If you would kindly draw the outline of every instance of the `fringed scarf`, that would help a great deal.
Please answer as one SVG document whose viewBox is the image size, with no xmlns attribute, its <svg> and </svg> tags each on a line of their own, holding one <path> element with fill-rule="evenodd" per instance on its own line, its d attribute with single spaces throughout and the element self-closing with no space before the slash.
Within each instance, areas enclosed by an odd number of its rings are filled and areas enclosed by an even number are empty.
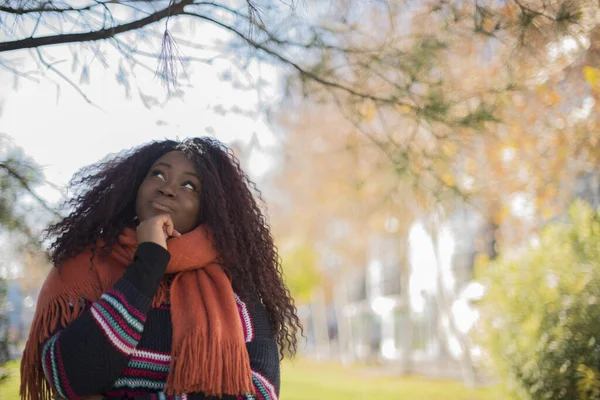
<svg viewBox="0 0 600 400">
<path fill-rule="evenodd" d="M 230 280 L 220 264 L 212 239 L 205 227 L 201 226 L 192 231 L 168 242 L 168 250 L 172 255 L 165 274 L 175 274 L 170 285 L 163 279 L 153 301 L 154 307 L 169 299 L 171 303 L 173 338 L 170 369 L 166 384 L 166 393 L 173 394 L 202 392 L 209 396 L 234 395 L 253 392 L 250 365 L 233 291 Z M 60 268 L 52 268 L 42 288 L 21 365 L 21 400 L 51 400 L 53 394 L 43 374 L 41 359 L 41 346 L 59 328 L 64 328 L 81 313 L 80 297 L 95 302 L 116 283 L 132 260 L 137 247 L 136 232 L 132 229 L 126 228 L 108 257 L 95 256 L 90 267 L 91 248 L 62 264 Z"/>
</svg>

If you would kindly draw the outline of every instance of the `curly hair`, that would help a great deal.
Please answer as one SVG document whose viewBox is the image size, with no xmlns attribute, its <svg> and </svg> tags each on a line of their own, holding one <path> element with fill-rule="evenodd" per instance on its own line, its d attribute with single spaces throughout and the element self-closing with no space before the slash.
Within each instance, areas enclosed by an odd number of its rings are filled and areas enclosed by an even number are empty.
<svg viewBox="0 0 600 400">
<path fill-rule="evenodd" d="M 155 161 L 168 152 L 181 151 L 195 164 L 201 179 L 200 222 L 208 225 L 213 231 L 215 246 L 232 278 L 234 289 L 246 300 L 258 293 L 270 317 L 282 359 L 285 354 L 295 354 L 297 347 L 297 333 L 302 331 L 294 302 L 284 282 L 280 260 L 266 219 L 259 207 L 251 189 L 256 192 L 258 199 L 262 201 L 261 193 L 241 168 L 239 162 L 230 149 L 215 139 L 203 137 L 177 141 L 169 140 L 152 142 L 108 157 L 97 163 L 83 168 L 74 175 L 68 186 L 74 192 L 64 205 L 72 210 L 69 215 L 59 222 L 48 227 L 45 232 L 47 239 L 54 239 L 50 246 L 51 261 L 59 268 L 61 263 L 89 247 L 103 255 L 109 254 L 123 229 L 136 223 L 135 203 L 138 188 Z M 101 239 L 106 243 L 100 249 L 96 249 L 97 239 Z"/>
</svg>

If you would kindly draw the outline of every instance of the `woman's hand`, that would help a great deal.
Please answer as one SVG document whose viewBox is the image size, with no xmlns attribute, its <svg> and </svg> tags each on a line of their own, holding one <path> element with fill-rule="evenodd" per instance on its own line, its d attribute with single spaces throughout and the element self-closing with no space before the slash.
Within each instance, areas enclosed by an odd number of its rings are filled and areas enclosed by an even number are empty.
<svg viewBox="0 0 600 400">
<path fill-rule="evenodd" d="M 167 249 L 167 244 L 166 242 L 169 237 L 178 237 L 182 235 L 178 231 L 174 229 L 174 225 L 170 215 L 168 214 L 161 214 L 140 222 L 136 229 L 138 243 L 149 242 L 153 242 Z"/>
</svg>

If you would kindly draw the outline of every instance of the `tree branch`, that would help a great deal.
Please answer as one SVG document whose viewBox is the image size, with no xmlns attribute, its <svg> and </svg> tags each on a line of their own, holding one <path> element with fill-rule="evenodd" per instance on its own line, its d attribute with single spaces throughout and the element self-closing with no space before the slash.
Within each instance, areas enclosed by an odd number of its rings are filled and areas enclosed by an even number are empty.
<svg viewBox="0 0 600 400">
<path fill-rule="evenodd" d="M 359 54 L 380 53 L 382 49 L 375 49 L 361 48 L 359 49 L 347 48 L 337 45 L 333 45 L 322 42 L 320 43 L 311 42 L 307 43 L 301 43 L 279 38 L 266 29 L 266 27 L 262 24 L 253 23 L 251 17 L 225 5 L 214 2 L 202 2 L 194 3 L 195 6 L 211 6 L 231 13 L 238 17 L 244 19 L 250 23 L 262 33 L 266 36 L 269 41 L 282 46 L 289 46 L 298 47 L 306 49 L 310 49 L 331 50 L 343 53 L 355 53 Z M 402 39 L 411 39 L 417 37 L 426 37 L 432 35 L 405 35 Z M 378 47 L 384 47 L 382 45 Z"/>
<path fill-rule="evenodd" d="M 135 21 L 95 31 L 71 34 L 60 34 L 41 37 L 34 37 L 8 42 L 0 43 L 0 52 L 31 48 L 39 48 L 43 46 L 68 43 L 89 42 L 112 38 L 119 34 L 139 29 L 170 16 L 186 15 L 202 19 L 213 23 L 233 33 L 255 48 L 292 67 L 302 75 L 325 86 L 341 90 L 358 97 L 382 103 L 404 105 L 411 107 L 410 103 L 406 104 L 393 97 L 387 98 L 361 92 L 337 82 L 331 81 L 305 69 L 296 63 L 277 52 L 254 40 L 235 28 L 224 23 L 207 16 L 184 10 L 185 6 L 195 4 L 193 0 L 181 0 L 180 2 Z M 257 25 L 257 19 L 253 20 L 252 15 L 246 15 L 236 12 L 238 16 L 248 19 L 250 23 Z M 268 32 L 258 23 L 260 30 L 267 35 L 268 39 L 277 43 L 274 36 Z M 236 11 L 215 3 L 213 6 L 225 9 L 230 12 Z M 205 1 L 197 5 L 208 5 Z M 37 11 L 53 10 L 41 8 Z M 246 0 L 249 6 L 253 3 L 249 0 Z M 98 2 L 93 5 L 100 5 L 105 2 Z M 286 44 L 280 40 L 279 45 Z"/>
<path fill-rule="evenodd" d="M 141 19 L 113 27 L 89 32 L 70 34 L 61 34 L 39 37 L 22 39 L 14 41 L 0 43 L 0 52 L 31 48 L 36 48 L 49 45 L 95 41 L 111 38 L 122 33 L 139 29 L 168 17 L 176 15 L 180 15 L 184 13 L 184 7 L 193 3 L 193 0 L 181 0 L 181 1 Z"/>
<path fill-rule="evenodd" d="M 61 215 L 51 208 L 47 204 L 42 198 L 37 195 L 25 178 L 21 176 L 18 172 L 8 165 L 4 163 L 0 163 L 0 168 L 5 170 L 9 175 L 16 179 L 25 190 L 45 209 L 50 212 L 57 217 L 61 217 Z"/>
<path fill-rule="evenodd" d="M 533 14 L 531 15 L 541 16 L 553 22 L 556 22 L 556 19 L 553 17 L 544 13 L 544 12 L 538 10 L 534 10 L 531 8 L 521 3 L 521 1 L 517 0 L 513 0 L 513 1 L 521 10 L 521 12 L 528 13 Z"/>
<path fill-rule="evenodd" d="M 66 13 L 90 11 L 95 7 L 100 6 L 107 7 L 107 4 L 114 4 L 115 0 L 108 0 L 104 1 L 94 0 L 94 3 L 79 8 L 73 7 L 66 7 L 60 8 L 56 7 L 52 7 L 52 2 L 47 2 L 43 7 L 25 8 L 16 8 L 4 6 L 0 6 L 0 12 L 16 15 L 24 15 L 38 13 Z M 146 3 L 150 3 L 149 0 L 133 0 L 129 1 L 119 1 L 118 4 L 123 6 L 130 7 L 138 11 L 143 11 L 138 8 L 134 7 L 129 3 L 141 2 Z"/>
<path fill-rule="evenodd" d="M 5 64 L 3 59 L 1 57 L 0 59 L 0 67 L 4 68 L 12 73 L 16 76 L 24 78 L 36 83 L 37 83 L 41 82 L 39 80 L 30 76 L 33 72 L 28 72 L 26 73 L 19 71 L 11 66 L 7 64 Z"/>
<path fill-rule="evenodd" d="M 43 13 L 50 12 L 55 13 L 76 12 L 87 11 L 93 7 L 103 3 L 104 2 L 96 2 L 95 4 L 91 4 L 87 6 L 79 8 L 68 7 L 64 8 L 41 7 L 33 8 L 13 8 L 4 6 L 0 6 L 0 12 L 3 12 L 16 15 L 23 15 L 35 13 Z"/>
<path fill-rule="evenodd" d="M 330 81 L 304 69 L 296 63 L 285 57 L 281 54 L 270 49 L 250 38 L 235 28 L 213 18 L 199 14 L 185 11 L 181 14 L 202 19 L 213 23 L 233 33 L 253 47 L 266 53 L 278 60 L 294 68 L 302 75 L 325 86 L 343 91 L 358 97 L 371 100 L 380 103 L 400 105 L 404 105 L 412 108 L 412 105 L 403 102 L 395 98 L 387 98 L 357 91 L 352 88 L 336 82 Z"/>
<path fill-rule="evenodd" d="M 47 68 L 55 73 L 79 93 L 87 103 L 96 107 L 102 111 L 106 111 L 100 107 L 93 102 L 81 89 L 81 88 L 51 64 L 46 61 L 43 57 L 39 48 L 35 49 L 39 58 L 40 62 L 44 64 Z"/>
</svg>

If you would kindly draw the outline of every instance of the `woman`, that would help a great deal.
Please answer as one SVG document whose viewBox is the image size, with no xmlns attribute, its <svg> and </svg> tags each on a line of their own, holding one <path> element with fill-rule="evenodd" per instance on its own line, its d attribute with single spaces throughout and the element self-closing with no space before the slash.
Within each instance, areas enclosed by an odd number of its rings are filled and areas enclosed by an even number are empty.
<svg viewBox="0 0 600 400">
<path fill-rule="evenodd" d="M 30 400 L 98 398 L 117 399 L 277 399 L 279 391 L 279 360 L 285 351 L 295 352 L 299 322 L 294 304 L 284 283 L 277 253 L 267 224 L 249 188 L 253 186 L 230 151 L 218 141 L 207 138 L 196 138 L 178 142 L 169 140 L 147 144 L 82 170 L 70 181 L 75 193 L 69 201 L 73 211 L 61 221 L 47 229 L 48 236 L 54 239 L 50 248 L 53 265 L 41 291 L 32 327 L 21 365 L 21 398 Z"/>
</svg>

